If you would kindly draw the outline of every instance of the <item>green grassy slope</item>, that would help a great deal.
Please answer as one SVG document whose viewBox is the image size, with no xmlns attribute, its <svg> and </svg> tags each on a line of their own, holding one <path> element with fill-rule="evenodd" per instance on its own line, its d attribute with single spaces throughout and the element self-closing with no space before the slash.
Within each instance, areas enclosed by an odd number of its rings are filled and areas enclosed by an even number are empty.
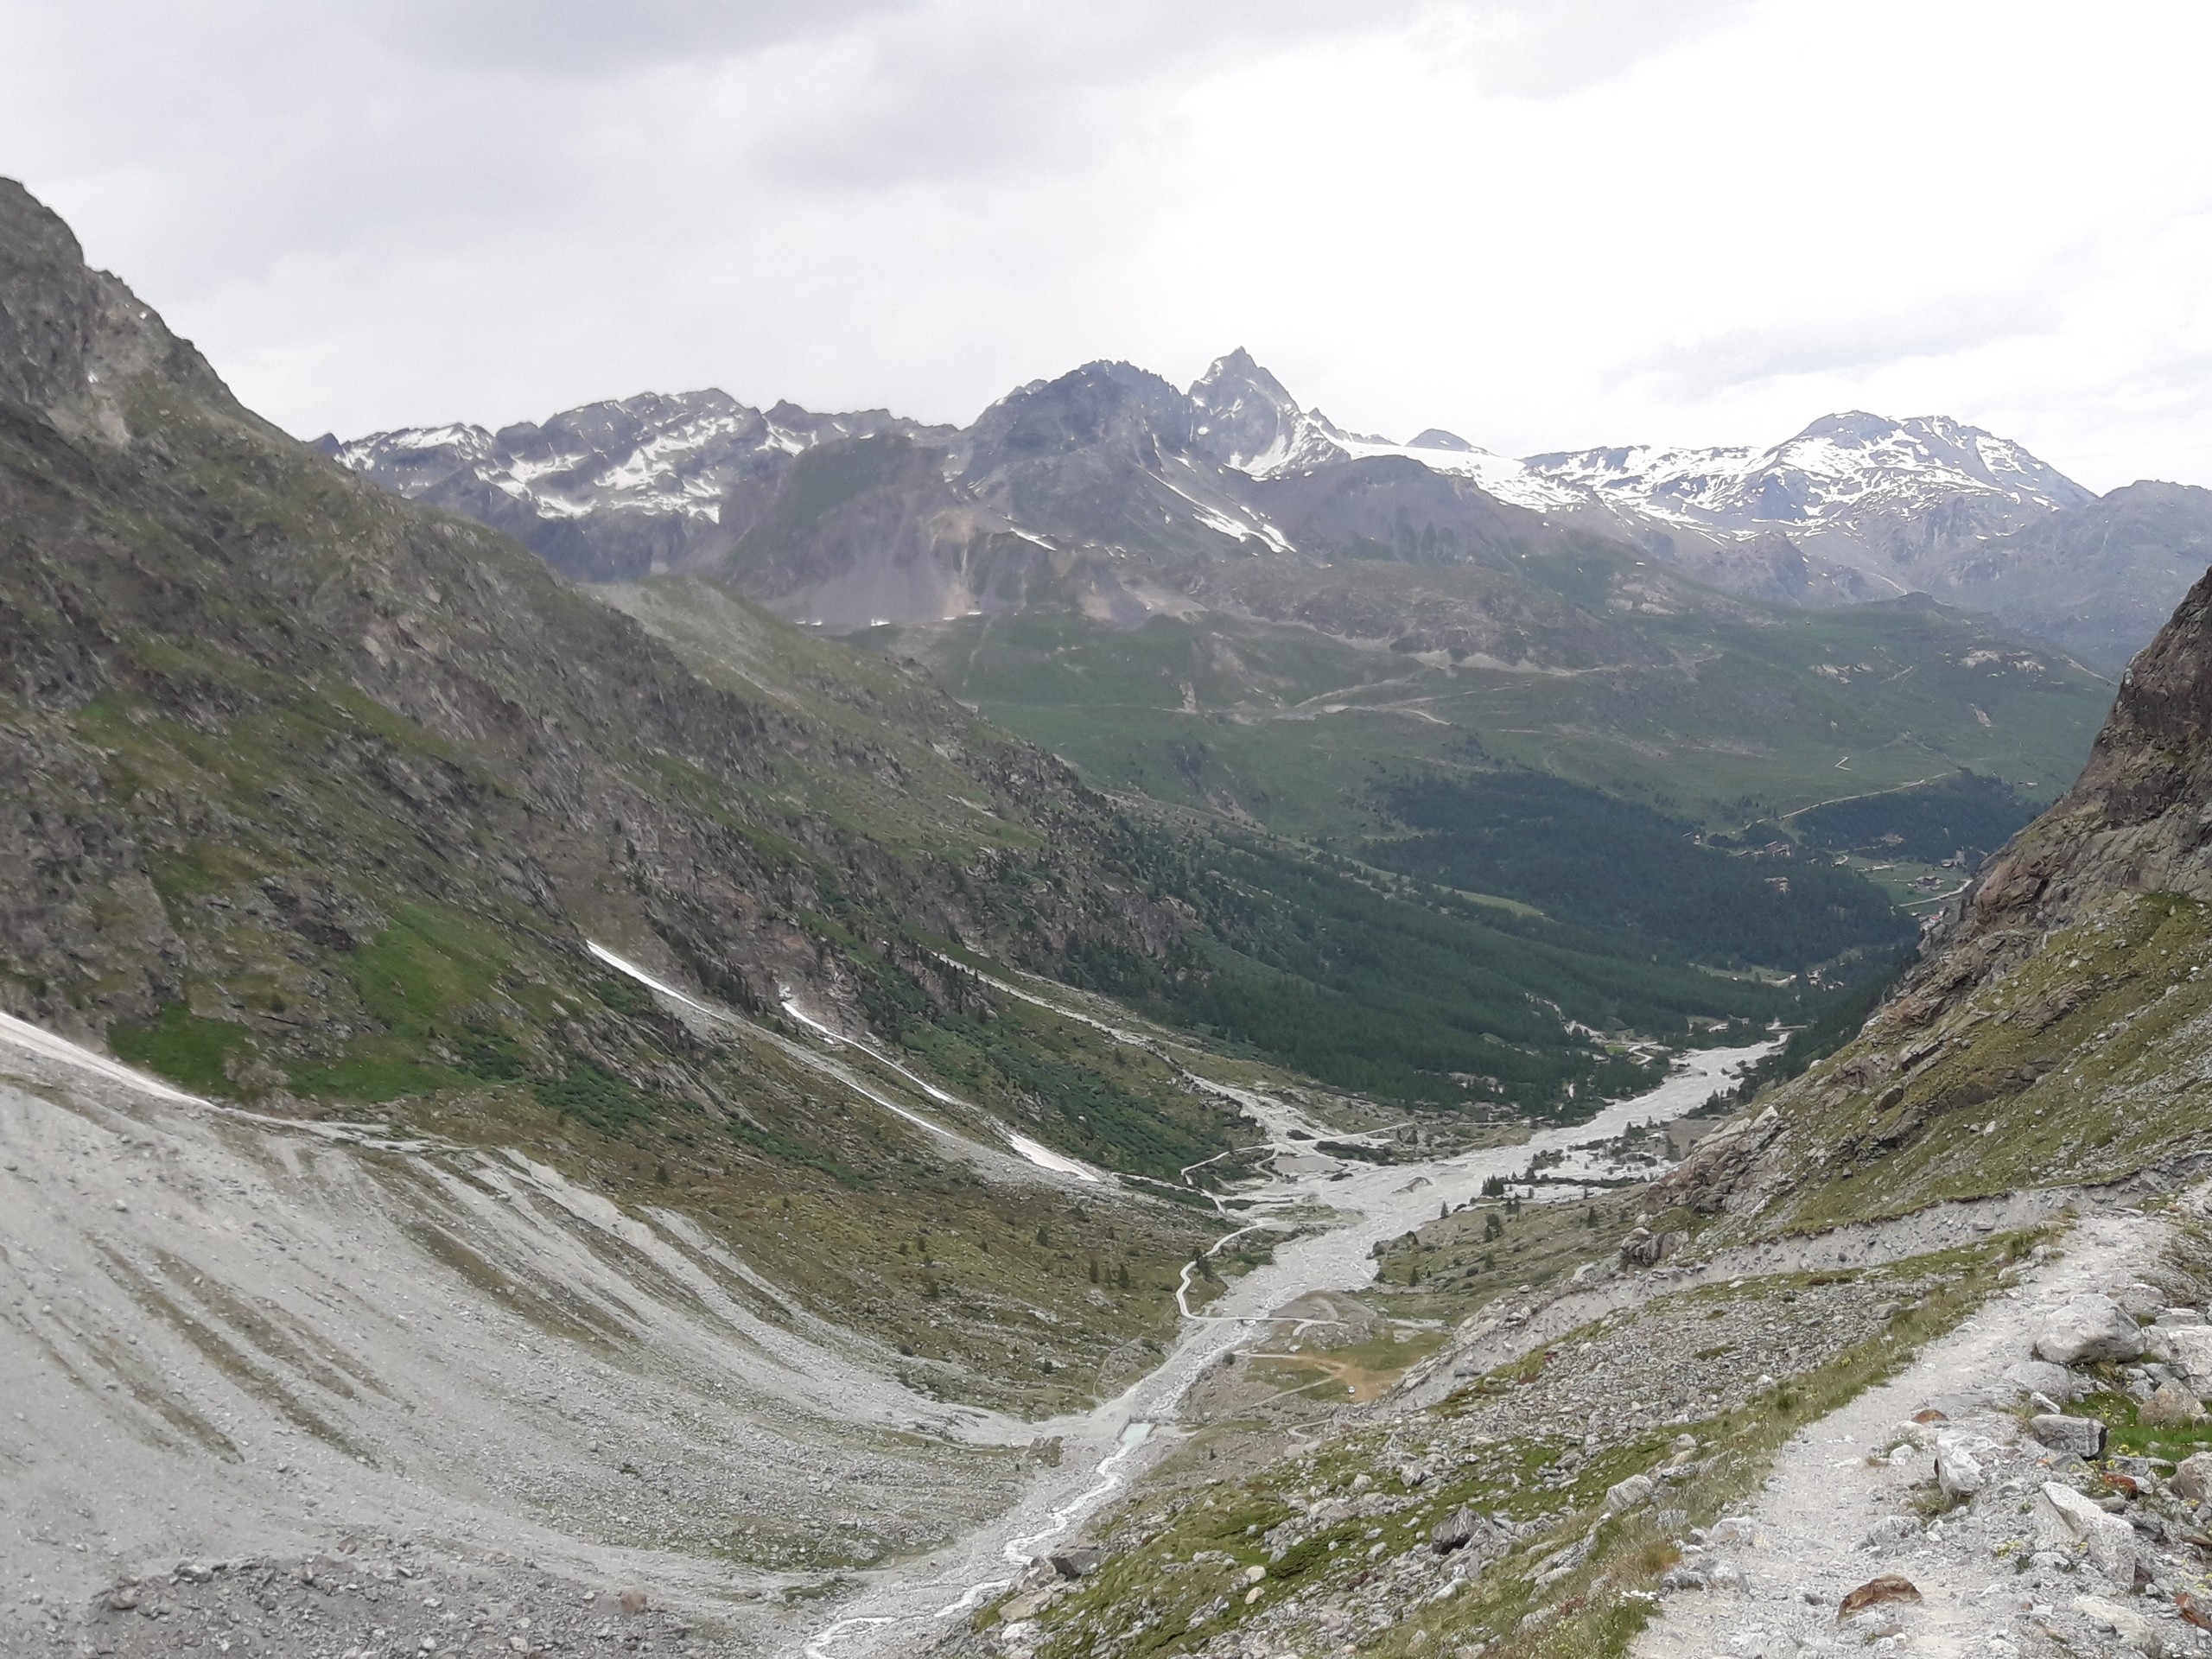
<svg viewBox="0 0 2212 1659">
<path fill-rule="evenodd" d="M 1557 613 L 1511 632 L 1511 658 L 1455 644 L 1456 617 L 1497 607 L 1496 572 L 1379 564 L 1243 572 L 1211 613 L 1119 631 L 1065 612 L 967 618 L 929 630 L 880 630 L 862 641 L 923 658 L 994 719 L 1075 761 L 1094 782 L 1257 818 L 1279 831 L 1327 842 L 1384 827 L 1370 790 L 1377 776 L 1514 763 L 1600 787 L 1715 829 L 1970 769 L 2046 797 L 2079 766 L 2111 687 L 2056 653 L 2005 639 L 1979 620 L 1916 601 L 1802 613 L 1725 599 L 1618 556 L 1592 553 L 1537 588 Z"/>
</svg>

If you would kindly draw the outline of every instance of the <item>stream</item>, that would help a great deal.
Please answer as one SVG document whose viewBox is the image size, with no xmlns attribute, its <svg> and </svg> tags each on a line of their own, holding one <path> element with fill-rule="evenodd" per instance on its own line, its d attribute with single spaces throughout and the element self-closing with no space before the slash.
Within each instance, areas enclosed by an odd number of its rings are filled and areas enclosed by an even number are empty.
<svg viewBox="0 0 2212 1659">
<path fill-rule="evenodd" d="M 1440 1205 L 1455 1206 L 1478 1197 L 1486 1179 L 1518 1176 L 1536 1155 L 1618 1136 L 1631 1127 L 1668 1122 L 1693 1111 L 1735 1074 L 1776 1046 L 1777 1039 L 1748 1046 L 1690 1052 L 1667 1079 L 1646 1093 L 1610 1104 L 1583 1123 L 1541 1131 L 1526 1141 L 1423 1161 L 1377 1166 L 1319 1154 L 1298 1133 L 1339 1139 L 1272 1097 L 1212 1084 L 1262 1122 L 1275 1154 L 1272 1176 L 1235 1189 L 1249 1220 L 1263 1226 L 1270 1212 L 1319 1203 L 1337 1213 L 1336 1225 L 1277 1244 L 1271 1261 L 1232 1281 L 1202 1312 L 1186 1315 L 1177 1341 L 1157 1368 L 1116 1397 L 1083 1414 L 1035 1423 L 1034 1433 L 1062 1439 L 1060 1465 L 1039 1471 L 1017 1503 L 957 1541 L 921 1560 L 869 1574 L 824 1626 L 803 1641 L 804 1659 L 886 1659 L 916 1649 L 949 1630 L 949 1622 L 1011 1586 L 1035 1560 L 1178 1442 L 1173 1428 L 1182 1399 L 1206 1367 L 1243 1344 L 1283 1306 L 1312 1291 L 1357 1292 L 1373 1281 L 1373 1247 L 1436 1218 Z"/>
</svg>

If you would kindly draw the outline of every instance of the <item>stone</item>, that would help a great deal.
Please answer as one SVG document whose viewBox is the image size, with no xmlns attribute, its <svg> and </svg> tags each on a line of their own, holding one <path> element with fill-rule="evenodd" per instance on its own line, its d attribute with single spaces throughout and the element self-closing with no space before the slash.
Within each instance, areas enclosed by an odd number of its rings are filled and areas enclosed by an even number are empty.
<svg viewBox="0 0 2212 1659">
<path fill-rule="evenodd" d="M 2057 1402 L 2069 1402 L 2078 1391 L 2078 1382 L 2064 1366 L 2043 1360 L 2029 1360 L 2015 1363 L 2003 1371 L 2003 1379 L 2026 1394 L 2041 1393 Z"/>
<path fill-rule="evenodd" d="M 2107 1441 L 2107 1426 L 2096 1419 L 2069 1415 L 2044 1414 L 2031 1418 L 2027 1426 L 2030 1435 L 2042 1446 L 2062 1454 L 2091 1459 L 2102 1455 Z"/>
<path fill-rule="evenodd" d="M 107 1599 L 107 1605 L 111 1610 L 118 1611 L 129 1611 L 136 1609 L 139 1604 L 139 1592 L 137 1586 L 125 1585 L 118 1586 L 110 1592 Z"/>
<path fill-rule="evenodd" d="M 2068 1365 L 2106 1360 L 2133 1360 L 2142 1353 L 2145 1341 L 2134 1319 L 2115 1303 L 2103 1297 L 2088 1297 L 2065 1305 L 2046 1318 L 2033 1343 L 2035 1357 L 2056 1364 Z"/>
<path fill-rule="evenodd" d="M 1472 1510 L 1464 1506 L 1436 1524 L 1432 1530 L 1431 1541 L 1435 1553 L 1440 1555 L 1465 1547 L 1475 1538 L 1481 1524 Z"/>
<path fill-rule="evenodd" d="M 1967 1497 L 1980 1491 L 1986 1478 L 1980 1462 L 1965 1445 L 1951 1441 L 1939 1446 L 1936 1459 L 1937 1481 L 1942 1491 L 1953 1497 Z"/>
<path fill-rule="evenodd" d="M 2181 1461 L 2170 1481 L 2171 1489 L 2177 1495 L 2191 1502 L 2201 1502 L 2212 1494 L 2212 1452 L 2198 1452 Z"/>
<path fill-rule="evenodd" d="M 1897 1574 L 1882 1574 L 1868 1580 L 1846 1594 L 1839 1605 L 1838 1619 L 1848 1619 L 1871 1607 L 1890 1603 L 1919 1603 L 1923 1595 L 1910 1580 Z"/>
<path fill-rule="evenodd" d="M 2090 1620 L 2098 1629 L 2112 1632 L 2126 1645 L 2154 1658 L 2164 1650 L 2161 1635 L 2151 1620 L 2111 1599 L 2091 1594 L 2084 1594 L 2073 1598 L 2073 1609 Z"/>
<path fill-rule="evenodd" d="M 2046 1532 L 2085 1544 L 2092 1564 L 2107 1578 L 2132 1588 L 2140 1554 L 2134 1529 L 2124 1519 L 2104 1510 L 2095 1501 L 2057 1482 L 2045 1482 L 2041 1491 L 2043 1511 L 2039 1517 Z"/>
<path fill-rule="evenodd" d="M 2164 1334 L 2173 1365 L 2199 1389 L 2212 1388 L 2212 1326 L 2196 1325 L 2171 1328 Z"/>
<path fill-rule="evenodd" d="M 1630 1476 L 1609 1488 L 1605 1494 L 1602 1508 L 1605 1514 L 1621 1514 L 1636 1508 L 1650 1500 L 1656 1486 L 1649 1477 L 1639 1474 Z"/>
<path fill-rule="evenodd" d="M 1247 1583 L 1256 1583 L 1267 1577 L 1267 1569 L 1263 1565 L 1253 1564 L 1246 1567 L 1243 1572 L 1243 1576 Z"/>
<path fill-rule="evenodd" d="M 1049 1558 L 1052 1566 L 1063 1580 L 1077 1580 L 1096 1571 L 1104 1560 L 1104 1552 L 1094 1545 L 1071 1545 L 1052 1554 Z"/>
<path fill-rule="evenodd" d="M 1891 1547 L 1918 1536 L 1923 1529 L 1920 1522 L 1914 1517 L 1904 1515 L 1892 1515 L 1878 1521 L 1862 1541 L 1859 1547 L 1864 1549 L 1877 1550 Z"/>
<path fill-rule="evenodd" d="M 2161 1426 L 2183 1425 L 2201 1421 L 2204 1414 L 2195 1394 L 2172 1382 L 2163 1382 L 2158 1386 L 2139 1408 L 2139 1416 L 2143 1422 Z"/>
</svg>

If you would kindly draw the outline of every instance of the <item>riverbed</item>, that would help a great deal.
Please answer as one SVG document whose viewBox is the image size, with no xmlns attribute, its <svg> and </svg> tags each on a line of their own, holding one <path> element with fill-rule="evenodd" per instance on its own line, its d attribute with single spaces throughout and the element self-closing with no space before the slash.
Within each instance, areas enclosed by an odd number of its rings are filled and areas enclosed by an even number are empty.
<svg viewBox="0 0 2212 1659">
<path fill-rule="evenodd" d="M 1518 1176 L 1538 1154 L 1560 1152 L 1688 1115 L 1777 1044 L 1777 1039 L 1745 1047 L 1691 1051 L 1654 1090 L 1607 1105 L 1582 1123 L 1543 1130 L 1525 1141 L 1422 1161 L 1374 1165 L 1315 1154 L 1296 1109 L 1271 1099 L 1252 1103 L 1286 1170 L 1236 1190 L 1247 1221 L 1262 1224 L 1271 1212 L 1328 1207 L 1333 1224 L 1277 1244 L 1271 1261 L 1227 1283 L 1223 1294 L 1184 1322 L 1178 1340 L 1158 1367 L 1117 1397 L 1085 1414 L 1037 1424 L 1035 1433 L 1062 1440 L 1061 1464 L 1039 1472 L 1020 1502 L 989 1523 L 923 1560 L 871 1574 L 803 1643 L 805 1659 L 884 1659 L 916 1650 L 948 1630 L 950 1622 L 1013 1584 L 1034 1558 L 1074 1531 L 1177 1443 L 1172 1428 L 1185 1395 L 1201 1373 L 1287 1304 L 1313 1291 L 1359 1292 L 1373 1281 L 1373 1248 L 1478 1196 L 1485 1180 Z"/>
</svg>

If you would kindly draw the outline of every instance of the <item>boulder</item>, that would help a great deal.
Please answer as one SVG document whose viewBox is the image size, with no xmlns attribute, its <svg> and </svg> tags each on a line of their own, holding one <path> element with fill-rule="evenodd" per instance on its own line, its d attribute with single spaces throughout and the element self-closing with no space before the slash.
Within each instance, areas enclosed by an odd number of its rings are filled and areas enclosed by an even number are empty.
<svg viewBox="0 0 2212 1659">
<path fill-rule="evenodd" d="M 2108 1579 L 2132 1589 L 2139 1554 L 2135 1529 L 2124 1519 L 2104 1510 L 2095 1501 L 2056 1482 L 2046 1482 L 2042 1488 L 2040 1522 L 2046 1535 L 2085 1544 L 2092 1564 Z"/>
<path fill-rule="evenodd" d="M 2174 1493 L 2191 1502 L 2201 1502 L 2212 1494 L 2212 1452 L 2198 1452 L 2181 1461 L 2169 1484 Z"/>
<path fill-rule="evenodd" d="M 1617 1261 L 1621 1267 L 1641 1268 L 1655 1267 L 1678 1250 L 1685 1241 L 1686 1235 L 1678 1231 L 1669 1231 L 1655 1235 L 1640 1225 L 1623 1238 L 1618 1246 Z"/>
<path fill-rule="evenodd" d="M 1638 1474 L 1630 1476 L 1608 1489 L 1603 1499 L 1602 1510 L 1608 1515 L 1624 1513 L 1649 1501 L 1656 1490 L 1656 1484 L 1649 1476 Z"/>
<path fill-rule="evenodd" d="M 1104 1560 L 1104 1552 L 1094 1545 L 1071 1545 L 1052 1554 L 1049 1558 L 1052 1566 L 1062 1579 L 1077 1580 L 1096 1571 Z"/>
<path fill-rule="evenodd" d="M 2043 1414 L 2031 1419 L 2027 1426 L 2030 1435 L 2045 1447 L 2059 1453 L 2089 1459 L 2102 1456 L 2107 1440 L 2107 1426 L 2098 1420 L 2071 1415 Z"/>
<path fill-rule="evenodd" d="M 1433 1548 L 1440 1555 L 1464 1548 L 1474 1540 L 1482 1528 L 1482 1522 L 1470 1509 L 1464 1506 L 1436 1524 L 1432 1530 L 1431 1538 Z"/>
<path fill-rule="evenodd" d="M 1953 1497 L 1967 1497 L 1980 1491 L 1986 1478 L 1982 1465 L 1967 1446 L 1955 1440 L 1940 1444 L 1936 1457 L 1936 1478 L 1941 1490 Z"/>
<path fill-rule="evenodd" d="M 2191 1384 L 2201 1389 L 2212 1389 L 2212 1326 L 2197 1325 L 2169 1329 L 2164 1337 L 2172 1356 L 2171 1363 L 2186 1376 Z"/>
<path fill-rule="evenodd" d="M 2139 1416 L 2141 1421 L 2156 1426 L 2171 1426 L 2192 1423 L 2201 1421 L 2204 1414 L 2196 1395 L 2174 1382 L 2162 1382 L 2139 1407 Z"/>
<path fill-rule="evenodd" d="M 2107 1298 L 2090 1297 L 2069 1302 L 2047 1317 L 2033 1343 L 2037 1357 L 2061 1365 L 2133 1359 L 2142 1354 L 2145 1340 L 2140 1328 L 2126 1311 Z"/>
<path fill-rule="evenodd" d="M 2078 1391 L 2078 1382 L 2064 1366 L 2043 1360 L 2030 1360 L 2018 1363 L 2007 1368 L 2003 1374 L 2004 1380 L 2024 1394 L 2041 1393 L 2057 1402 L 2069 1402 Z"/>
</svg>

